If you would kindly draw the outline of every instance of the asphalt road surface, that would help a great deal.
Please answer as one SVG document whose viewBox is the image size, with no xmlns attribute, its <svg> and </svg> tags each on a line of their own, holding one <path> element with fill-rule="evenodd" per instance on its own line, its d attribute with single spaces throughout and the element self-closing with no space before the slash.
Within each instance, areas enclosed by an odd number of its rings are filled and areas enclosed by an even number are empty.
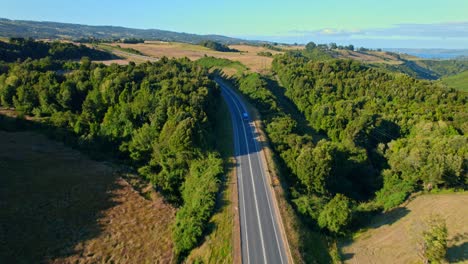
<svg viewBox="0 0 468 264">
<path fill-rule="evenodd" d="M 237 170 L 240 224 L 241 236 L 242 262 L 246 264 L 269 263 L 280 263 L 284 264 L 288 263 L 288 258 L 286 253 L 285 244 L 279 228 L 277 214 L 273 202 L 273 197 L 266 178 L 267 176 L 262 163 L 260 155 L 260 148 L 252 121 L 249 116 L 244 116 L 247 110 L 241 98 L 228 87 L 222 83 L 218 82 L 221 88 L 223 97 L 228 105 L 232 118 Z"/>
</svg>

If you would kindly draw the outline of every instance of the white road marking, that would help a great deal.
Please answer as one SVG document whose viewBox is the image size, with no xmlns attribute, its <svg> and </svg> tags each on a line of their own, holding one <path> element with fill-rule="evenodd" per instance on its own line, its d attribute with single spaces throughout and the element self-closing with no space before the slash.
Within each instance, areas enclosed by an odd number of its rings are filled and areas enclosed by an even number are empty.
<svg viewBox="0 0 468 264">
<path fill-rule="evenodd" d="M 245 127 L 245 125 L 242 125 L 243 130 L 244 134 L 244 138 L 246 143 L 247 149 L 247 154 L 249 162 L 249 166 L 251 174 L 251 179 L 253 187 L 255 205 L 256 209 L 258 223 L 259 225 L 260 237 L 262 248 L 263 257 L 265 261 L 266 264 L 267 262 L 266 253 L 264 243 L 264 241 L 261 222 L 260 219 L 260 215 L 258 207 L 257 195 L 256 192 L 255 183 L 253 179 L 253 172 L 249 146 L 248 142 L 247 133 Z M 242 113 L 237 105 L 238 104 L 234 104 L 240 116 L 242 116 Z M 228 90 L 228 87 L 224 89 Z M 230 90 L 229 93 L 231 93 Z"/>
<path fill-rule="evenodd" d="M 250 262 L 249 250 L 248 241 L 248 230 L 246 216 L 245 199 L 243 185 L 243 179 L 242 170 L 239 165 L 238 174 L 240 184 L 242 200 L 243 208 L 243 215 L 245 231 L 246 242 L 247 260 L 247 264 L 251 263 Z M 240 146 L 238 140 L 235 140 L 236 146 L 236 156 L 238 160 L 238 164 L 240 165 L 240 159 L 241 161 L 240 154 Z M 235 117 L 231 117 L 233 118 L 232 122 L 235 127 L 235 137 L 237 138 L 238 134 L 236 121 L 235 123 L 234 118 Z"/>
<path fill-rule="evenodd" d="M 262 179 L 266 195 L 270 213 L 270 215 L 272 218 L 273 227 L 275 235 L 275 238 L 278 249 L 280 255 L 281 263 L 284 263 L 280 245 L 279 243 L 278 234 L 277 232 L 272 209 L 270 201 L 270 195 L 268 195 L 267 185 L 265 181 L 265 177 L 262 164 L 260 164 Z M 253 140 L 255 144 L 255 149 L 257 153 L 259 153 L 259 149 L 258 142 L 254 137 Z M 245 111 L 245 107 L 235 93 L 234 95 L 238 101 L 241 105 L 242 109 L 243 107 Z M 252 130 L 251 128 L 252 134 L 254 134 L 255 130 L 255 126 L 253 126 Z M 261 163 L 260 159 L 258 163 Z"/>
</svg>

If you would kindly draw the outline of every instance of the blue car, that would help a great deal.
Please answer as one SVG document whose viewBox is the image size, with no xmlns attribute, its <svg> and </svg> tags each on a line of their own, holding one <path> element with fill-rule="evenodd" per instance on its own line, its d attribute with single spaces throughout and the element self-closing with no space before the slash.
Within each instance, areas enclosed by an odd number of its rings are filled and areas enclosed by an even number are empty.
<svg viewBox="0 0 468 264">
<path fill-rule="evenodd" d="M 244 120 L 248 120 L 249 117 L 247 112 L 244 112 L 242 115 Z"/>
</svg>

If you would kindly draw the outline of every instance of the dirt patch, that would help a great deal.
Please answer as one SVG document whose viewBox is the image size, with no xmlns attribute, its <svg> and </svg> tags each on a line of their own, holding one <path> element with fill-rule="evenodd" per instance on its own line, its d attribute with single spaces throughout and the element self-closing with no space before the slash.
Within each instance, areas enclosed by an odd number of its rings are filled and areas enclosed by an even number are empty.
<svg viewBox="0 0 468 264">
<path fill-rule="evenodd" d="M 0 131 L 0 211 L 0 263 L 101 263 L 107 262 L 122 263 L 169 263 L 173 257 L 170 224 L 174 221 L 175 209 L 166 203 L 153 191 L 145 198 L 136 191 L 117 173 L 114 165 L 89 159 L 78 152 L 38 134 L 30 132 L 17 132 L 13 133 Z"/>
<path fill-rule="evenodd" d="M 405 206 L 380 215 L 375 218 L 370 226 L 370 229 L 360 234 L 353 243 L 342 243 L 342 256 L 345 263 L 420 263 L 414 243 L 413 234 L 414 225 L 420 222 L 434 213 L 441 215 L 446 221 L 448 232 L 448 250 L 447 259 L 452 263 L 468 263 L 468 258 L 467 254 L 468 250 L 468 193 L 461 194 L 443 194 L 419 196 Z"/>
</svg>

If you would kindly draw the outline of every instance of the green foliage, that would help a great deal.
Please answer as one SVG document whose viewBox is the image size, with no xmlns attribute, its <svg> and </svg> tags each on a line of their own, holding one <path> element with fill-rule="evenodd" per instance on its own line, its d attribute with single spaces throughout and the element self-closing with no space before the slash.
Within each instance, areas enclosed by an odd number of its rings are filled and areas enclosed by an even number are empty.
<svg viewBox="0 0 468 264">
<path fill-rule="evenodd" d="M 43 117 L 42 121 L 51 127 L 56 128 L 55 136 L 63 136 L 62 140 L 76 142 L 77 146 L 102 155 L 110 155 L 132 166 L 153 183 L 169 201 L 181 207 L 177 214 L 177 222 L 174 232 L 175 244 L 179 253 L 184 254 L 198 243 L 208 219 L 212 212 L 219 187 L 219 175 L 223 172 L 222 160 L 217 156 L 215 148 L 209 134 L 213 129 L 212 118 L 216 110 L 216 103 L 219 99 L 219 91 L 215 83 L 208 78 L 208 73 L 197 64 L 186 59 L 172 60 L 165 58 L 153 63 L 149 62 L 137 65 L 133 63 L 125 66 L 114 64 L 110 66 L 92 63 L 85 56 L 79 63 L 52 61 L 58 67 L 57 72 L 43 66 L 43 60 L 29 60 L 8 64 L 8 71 L 0 76 L 0 93 L 1 105 L 5 107 L 13 106 L 19 112 Z M 71 69 L 61 74 L 69 65 Z"/>
<path fill-rule="evenodd" d="M 412 77 L 417 78 L 432 80 L 440 79 L 440 78 L 453 76 L 461 73 L 468 70 L 468 61 L 462 60 L 420 60 L 416 61 L 401 59 L 403 63 L 395 65 L 393 64 L 379 64 L 378 67 L 390 70 L 391 71 L 404 73 Z"/>
<path fill-rule="evenodd" d="M 207 69 L 219 68 L 223 69 L 224 68 L 233 68 L 237 70 L 239 75 L 240 74 L 244 73 L 243 72 L 247 70 L 246 66 L 241 63 L 238 61 L 234 61 L 226 59 L 205 56 L 197 60 L 196 62 L 203 67 Z"/>
<path fill-rule="evenodd" d="M 307 43 L 305 47 L 306 51 L 310 52 L 314 50 L 317 46 L 314 42 L 311 42 Z"/>
<path fill-rule="evenodd" d="M 346 217 L 347 221 L 353 217 L 353 226 L 348 222 L 339 228 L 333 227 L 335 233 L 343 233 L 363 222 L 366 215 L 380 209 L 388 210 L 402 203 L 412 192 L 426 188 L 466 188 L 467 180 L 466 119 L 467 97 L 463 94 L 435 83 L 418 80 L 402 74 L 394 74 L 366 66 L 352 60 L 318 60 L 308 55 L 315 51 L 328 54 L 323 46 L 316 46 L 303 52 L 291 52 L 276 56 L 273 62 L 273 68 L 285 88 L 274 88 L 274 81 L 257 74 L 242 75 L 237 82 L 239 89 L 259 110 L 266 125 L 266 131 L 280 162 L 287 169 L 286 180 L 291 186 L 291 200 L 298 212 L 313 225 L 317 224 L 322 213 L 322 228 L 326 228 L 325 206 L 329 200 L 339 194 L 349 200 L 348 206 L 354 200 L 368 204 L 368 208 L 355 208 Z M 299 126 L 287 111 L 285 106 L 288 102 L 279 99 L 280 93 L 284 94 L 305 117 L 313 130 Z M 312 130 L 322 132 L 328 136 L 318 142 L 312 138 Z M 329 216 L 331 208 L 339 203 L 331 203 L 327 209 Z"/>
<path fill-rule="evenodd" d="M 120 41 L 123 43 L 131 44 L 144 43 L 145 41 L 145 40 L 141 38 L 137 39 L 138 38 L 124 38 L 124 39 Z"/>
<path fill-rule="evenodd" d="M 467 92 L 468 92 L 468 70 L 458 74 L 440 79 L 442 80 L 440 81 L 449 87 L 462 91 Z"/>
<path fill-rule="evenodd" d="M 439 77 L 450 76 L 455 75 L 468 70 L 468 61 L 464 60 L 420 60 L 422 61 L 418 61 L 418 63 L 433 72 Z"/>
<path fill-rule="evenodd" d="M 217 42 L 209 40 L 206 40 L 201 42 L 200 41 L 199 45 L 216 51 L 225 52 L 239 52 L 238 50 L 229 48 L 227 45 Z"/>
<path fill-rule="evenodd" d="M 271 52 L 267 51 L 260 51 L 262 52 L 258 52 L 257 55 L 262 56 L 269 57 L 273 57 L 273 54 Z"/>
<path fill-rule="evenodd" d="M 433 215 L 427 222 L 427 230 L 424 230 L 422 235 L 423 237 L 423 252 L 424 259 L 431 263 L 444 263 L 447 250 L 447 241 L 448 233 L 445 221 L 441 216 Z"/>
<path fill-rule="evenodd" d="M 24 60 L 28 58 L 37 59 L 48 57 L 52 58 L 54 60 L 63 60 L 80 59 L 86 56 L 96 60 L 103 60 L 112 59 L 113 55 L 109 53 L 89 48 L 83 45 L 76 45 L 69 43 L 55 42 L 49 43 L 38 41 L 34 41 L 33 39 L 13 38 L 7 43 L 0 41 L 0 57 L 2 61 L 12 62 L 18 60 L 16 59 Z M 41 62 L 46 64 L 46 61 Z"/>
<path fill-rule="evenodd" d="M 422 122 L 415 126 L 409 137 L 392 141 L 386 154 L 390 167 L 391 173 L 398 175 L 405 181 L 412 182 L 421 182 L 422 186 L 428 189 L 439 187 L 454 187 L 466 185 L 468 180 L 467 176 L 468 152 L 468 138 L 459 134 L 454 128 L 443 122 L 435 123 Z"/>
<path fill-rule="evenodd" d="M 264 47 L 271 50 L 276 51 L 283 51 L 283 49 L 277 46 L 277 43 L 272 44 L 274 45 L 270 44 L 262 44 L 262 47 Z"/>
<path fill-rule="evenodd" d="M 326 228 L 330 231 L 337 234 L 343 233 L 345 227 L 350 223 L 351 219 L 351 204 L 349 198 L 341 194 L 337 194 L 330 202 L 325 205 L 319 216 L 318 221 L 319 227 Z"/>
<path fill-rule="evenodd" d="M 467 100 L 466 96 L 453 90 L 428 82 L 416 80 L 404 75 L 394 75 L 366 67 L 356 62 L 339 60 L 323 62 L 317 62 L 302 56 L 286 55 L 275 57 L 273 67 L 286 88 L 285 93 L 303 113 L 313 128 L 326 133 L 332 141 L 339 142 L 337 150 L 332 155 L 322 156 L 322 162 L 329 161 L 329 157 L 339 164 L 346 164 L 350 159 L 348 170 L 329 172 L 336 177 L 341 174 L 340 184 L 348 187 L 336 191 L 358 199 L 369 196 L 380 188 L 378 172 L 382 172 L 383 188 L 377 192 L 377 202 L 385 209 L 389 209 L 401 203 L 411 192 L 420 188 L 445 188 L 466 186 L 466 117 L 462 109 L 466 108 Z M 313 154 L 297 159 L 301 181 L 305 183 L 304 179 L 313 179 L 318 181 L 322 178 L 308 175 L 322 175 L 312 172 L 321 167 L 314 162 Z M 358 195 L 346 189 L 357 190 Z M 324 189 L 329 191 L 334 189 L 330 186 Z M 334 167 L 331 163 L 322 167 Z M 310 150 L 303 153 L 314 153 Z"/>
<path fill-rule="evenodd" d="M 401 179 L 398 175 L 392 174 L 389 170 L 383 172 L 384 183 L 383 188 L 379 190 L 376 194 L 376 200 L 378 204 L 386 210 L 391 209 L 399 205 L 406 200 L 409 195 L 415 188 L 415 183 L 411 181 Z"/>
<path fill-rule="evenodd" d="M 260 104 L 259 108 L 262 114 L 268 114 L 269 112 L 273 112 L 278 111 L 278 107 L 275 99 L 273 95 L 269 90 L 265 88 L 267 84 L 266 80 L 262 76 L 257 73 L 251 73 L 242 78 L 239 83 L 239 87 L 240 91 L 248 96 L 257 103 Z"/>
<path fill-rule="evenodd" d="M 222 161 L 218 156 L 211 154 L 203 159 L 193 161 L 190 167 L 190 172 L 182 188 L 182 196 L 185 204 L 177 212 L 173 235 L 177 254 L 185 254 L 196 245 L 203 232 L 203 228 L 209 219 L 215 205 L 216 195 L 219 188 L 219 176 L 223 172 Z"/>
</svg>

